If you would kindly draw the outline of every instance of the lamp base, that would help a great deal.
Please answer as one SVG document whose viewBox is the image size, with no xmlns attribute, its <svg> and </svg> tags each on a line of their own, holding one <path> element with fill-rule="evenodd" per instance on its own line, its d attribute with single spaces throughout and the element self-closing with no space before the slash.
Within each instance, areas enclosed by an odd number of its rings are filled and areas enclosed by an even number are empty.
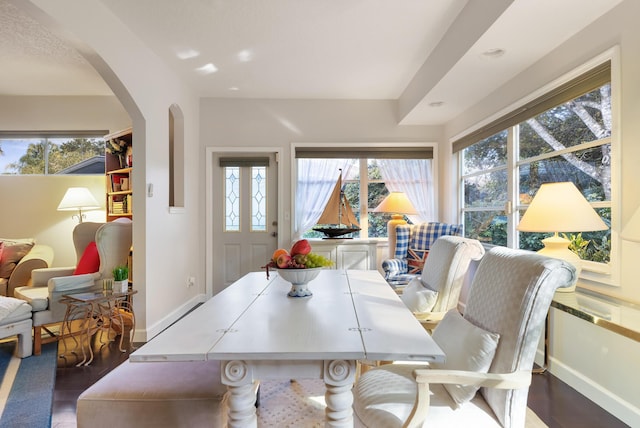
<svg viewBox="0 0 640 428">
<path fill-rule="evenodd" d="M 388 240 L 388 258 L 393 259 L 395 255 L 395 250 L 397 238 L 396 230 L 396 226 L 402 224 L 406 224 L 406 222 L 403 215 L 399 214 L 393 214 L 391 219 L 387 222 Z"/>
<path fill-rule="evenodd" d="M 573 265 L 576 270 L 575 276 L 576 280 L 570 287 L 558 288 L 555 292 L 574 292 L 576 287 L 576 283 L 582 268 L 582 262 L 579 256 L 570 250 L 569 249 L 570 241 L 557 235 L 557 233 L 553 236 L 542 240 L 544 247 L 537 253 L 547 256 L 563 260 Z"/>
</svg>

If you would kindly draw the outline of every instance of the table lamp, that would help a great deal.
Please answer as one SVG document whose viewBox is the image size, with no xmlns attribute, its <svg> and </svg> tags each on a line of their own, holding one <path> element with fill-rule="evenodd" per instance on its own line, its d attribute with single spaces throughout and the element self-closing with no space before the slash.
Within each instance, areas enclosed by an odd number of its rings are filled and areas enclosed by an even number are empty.
<svg viewBox="0 0 640 428">
<path fill-rule="evenodd" d="M 416 215 L 417 211 L 404 192 L 391 192 L 372 212 L 387 213 L 392 213 L 391 219 L 387 222 L 389 253 L 389 258 L 394 258 L 396 242 L 396 226 L 400 224 L 405 224 L 404 215 Z"/>
<path fill-rule="evenodd" d="M 84 215 L 81 210 L 88 210 L 101 208 L 99 204 L 87 187 L 70 187 L 66 192 L 57 208 L 58 211 L 73 211 L 78 210 L 78 217 L 79 223 L 82 223 Z M 74 214 L 72 218 L 77 217 Z"/>
<path fill-rule="evenodd" d="M 604 230 L 608 228 L 593 208 L 572 182 L 542 183 L 516 229 L 525 232 L 553 232 L 554 236 L 542 240 L 544 248 L 538 251 L 540 254 L 565 260 L 576 267 L 576 279 L 580 274 L 582 262 L 579 256 L 569 249 L 570 241 L 558 235 L 559 232 L 578 232 Z M 575 283 L 572 287 L 558 289 L 559 292 L 571 292 L 575 290 Z"/>
</svg>

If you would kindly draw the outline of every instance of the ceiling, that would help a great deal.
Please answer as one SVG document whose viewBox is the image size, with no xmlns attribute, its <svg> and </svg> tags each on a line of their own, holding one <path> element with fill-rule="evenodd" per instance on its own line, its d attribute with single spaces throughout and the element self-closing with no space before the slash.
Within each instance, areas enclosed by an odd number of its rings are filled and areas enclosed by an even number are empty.
<svg viewBox="0 0 640 428">
<path fill-rule="evenodd" d="M 623 0 L 467 0 L 161 0 L 99 0 L 152 50 L 203 97 L 306 99 L 398 99 L 399 119 L 403 124 L 439 125 L 457 116 L 615 6 Z M 112 93 L 104 81 L 82 56 L 7 0 L 0 0 L 0 95 L 103 95 Z"/>
</svg>

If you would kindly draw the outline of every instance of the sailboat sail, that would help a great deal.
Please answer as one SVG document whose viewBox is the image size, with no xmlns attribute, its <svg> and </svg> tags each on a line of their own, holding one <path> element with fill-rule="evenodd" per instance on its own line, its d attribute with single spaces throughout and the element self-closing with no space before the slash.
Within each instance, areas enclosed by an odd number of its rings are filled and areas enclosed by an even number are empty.
<svg viewBox="0 0 640 428">
<path fill-rule="evenodd" d="M 342 190 L 342 176 L 340 174 L 325 208 L 317 223 L 319 225 L 312 229 L 321 232 L 330 237 L 335 237 L 361 230 L 355 216 Z"/>
</svg>

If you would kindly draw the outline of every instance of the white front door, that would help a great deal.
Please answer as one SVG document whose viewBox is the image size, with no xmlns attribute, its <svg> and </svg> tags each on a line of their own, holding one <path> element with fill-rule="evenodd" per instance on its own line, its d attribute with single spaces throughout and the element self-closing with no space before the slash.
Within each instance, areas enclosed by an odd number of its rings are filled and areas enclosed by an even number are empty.
<svg viewBox="0 0 640 428">
<path fill-rule="evenodd" d="M 260 270 L 269 260 L 277 245 L 277 165 L 275 153 L 248 154 L 244 153 L 218 153 L 214 156 L 212 196 L 213 288 L 214 295 L 247 273 Z"/>
</svg>

